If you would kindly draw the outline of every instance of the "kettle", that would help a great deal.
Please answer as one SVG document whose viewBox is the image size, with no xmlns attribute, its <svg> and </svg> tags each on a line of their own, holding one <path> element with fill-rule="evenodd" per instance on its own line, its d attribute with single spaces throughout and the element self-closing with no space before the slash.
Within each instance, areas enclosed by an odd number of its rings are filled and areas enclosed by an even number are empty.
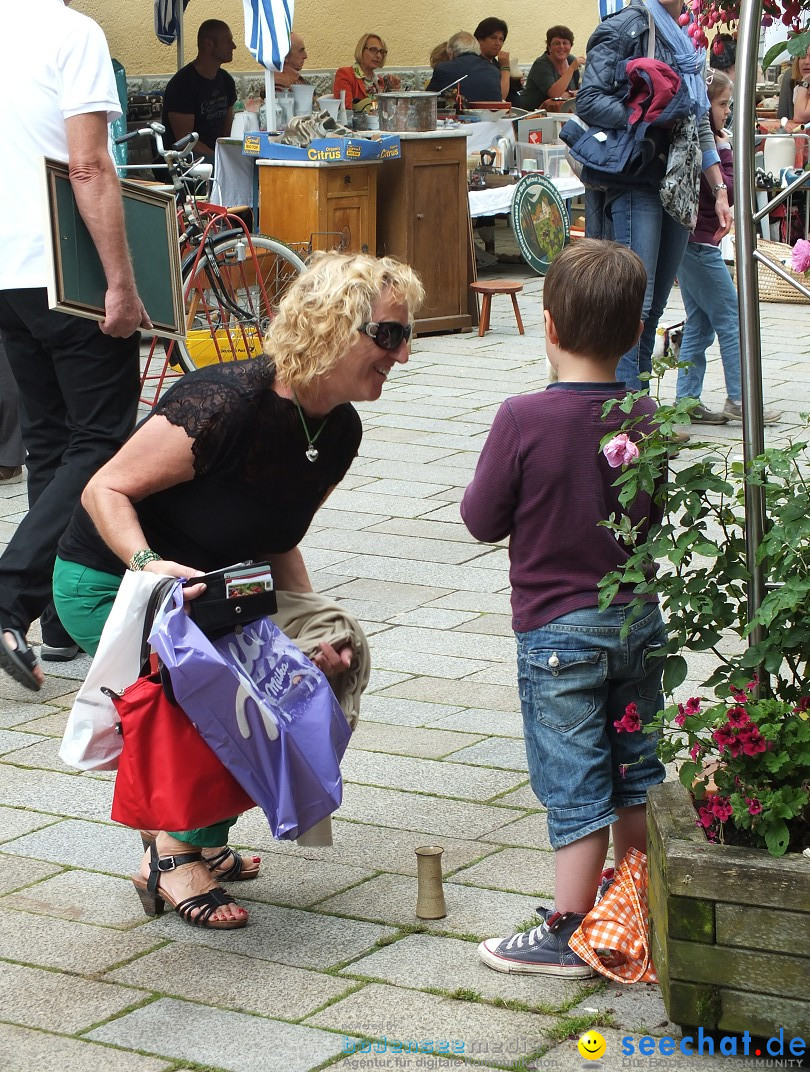
<svg viewBox="0 0 810 1072">
<path fill-rule="evenodd" d="M 510 172 L 515 165 L 516 161 L 515 143 L 506 137 L 499 137 L 496 143 L 496 150 L 499 155 L 501 170 L 505 173 Z"/>
</svg>

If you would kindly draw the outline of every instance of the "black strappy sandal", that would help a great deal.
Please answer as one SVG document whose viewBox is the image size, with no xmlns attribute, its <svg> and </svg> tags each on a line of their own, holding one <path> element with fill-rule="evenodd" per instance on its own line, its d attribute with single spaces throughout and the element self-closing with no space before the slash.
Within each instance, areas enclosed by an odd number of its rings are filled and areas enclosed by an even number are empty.
<svg viewBox="0 0 810 1072">
<path fill-rule="evenodd" d="M 211 873 L 217 879 L 224 882 L 233 881 L 249 881 L 258 878 L 261 861 L 256 862 L 252 870 L 248 868 L 245 858 L 229 846 L 226 845 L 222 850 L 213 856 L 202 855 L 203 860 Z M 148 851 L 155 842 L 156 835 L 150 831 L 141 830 L 140 835 L 144 849 Z M 232 859 L 230 867 L 222 871 L 218 869 Z"/>
<path fill-rule="evenodd" d="M 183 921 L 191 925 L 208 929 L 238 929 L 246 926 L 248 919 L 214 920 L 210 918 L 221 906 L 238 903 L 226 891 L 219 887 L 180 901 L 174 901 L 167 892 L 161 892 L 159 888 L 160 875 L 185 865 L 202 861 L 202 856 L 199 851 L 161 857 L 154 842 L 150 846 L 150 868 L 148 880 L 139 875 L 133 876 L 132 880 L 147 916 L 162 915 L 165 903 L 169 904 Z"/>
</svg>

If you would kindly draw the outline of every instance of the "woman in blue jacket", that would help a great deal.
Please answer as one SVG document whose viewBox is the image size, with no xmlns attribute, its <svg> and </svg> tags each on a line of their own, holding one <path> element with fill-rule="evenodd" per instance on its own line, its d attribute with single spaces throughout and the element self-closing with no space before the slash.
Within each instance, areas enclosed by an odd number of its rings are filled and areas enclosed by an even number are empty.
<svg viewBox="0 0 810 1072">
<path fill-rule="evenodd" d="M 703 75 L 704 51 L 698 51 L 677 22 L 682 10 L 682 0 L 632 0 L 626 8 L 601 22 L 587 44 L 588 61 L 577 99 L 577 115 L 588 125 L 617 130 L 628 129 L 626 62 L 647 56 L 651 23 L 655 29 L 654 57 L 678 73 L 692 103 L 692 109 L 698 124 L 703 171 L 716 202 L 717 240 L 729 231 L 732 220 L 728 197 L 708 116 L 709 106 Z M 671 131 L 663 127 L 650 127 L 658 151 L 641 175 L 609 174 L 585 168 L 582 175 L 586 188 L 586 235 L 611 238 L 633 249 L 643 260 L 649 278 L 642 313 L 644 328 L 638 344 L 620 358 L 616 376 L 631 390 L 642 389 L 641 374 L 651 372 L 651 357 L 657 326 L 663 312 L 688 240 L 689 230 L 664 210 L 659 191 L 666 166 Z"/>
</svg>

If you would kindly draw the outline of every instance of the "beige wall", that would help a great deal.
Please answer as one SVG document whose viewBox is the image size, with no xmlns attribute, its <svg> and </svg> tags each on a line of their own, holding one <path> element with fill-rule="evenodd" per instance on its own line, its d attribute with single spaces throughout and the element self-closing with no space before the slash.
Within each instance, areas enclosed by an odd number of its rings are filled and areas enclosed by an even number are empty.
<svg viewBox="0 0 810 1072">
<path fill-rule="evenodd" d="M 304 37 L 309 54 L 308 67 L 329 68 L 351 63 L 356 40 L 365 32 L 381 32 L 389 48 L 388 62 L 392 66 L 426 66 L 431 47 L 460 29 L 472 30 L 481 18 L 495 14 L 505 17 L 510 29 L 507 46 L 525 66 L 544 50 L 546 27 L 562 21 L 574 31 L 576 52 L 581 53 L 597 19 L 597 0 L 571 0 L 565 6 L 555 0 L 505 0 L 493 3 L 477 0 L 438 3 L 434 0 L 412 0 L 375 6 L 375 15 L 368 16 L 368 4 L 362 0 L 297 0 L 294 28 Z M 72 7 L 93 17 L 105 30 L 113 56 L 123 63 L 129 75 L 171 72 L 176 68 L 176 48 L 162 45 L 154 35 L 152 0 L 73 0 Z M 259 69 L 244 45 L 243 5 L 240 0 L 191 0 L 186 13 L 186 62 L 194 57 L 196 29 L 205 18 L 221 18 L 230 23 L 238 46 L 231 69 L 241 72 Z"/>
</svg>

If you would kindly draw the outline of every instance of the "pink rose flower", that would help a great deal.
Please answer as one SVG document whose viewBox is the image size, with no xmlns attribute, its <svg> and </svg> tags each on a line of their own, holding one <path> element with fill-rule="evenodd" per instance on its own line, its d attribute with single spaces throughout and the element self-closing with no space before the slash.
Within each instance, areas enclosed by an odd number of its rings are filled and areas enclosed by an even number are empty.
<svg viewBox="0 0 810 1072">
<path fill-rule="evenodd" d="M 603 452 L 610 466 L 616 468 L 622 465 L 632 464 L 639 458 L 639 450 L 635 443 L 630 439 L 626 433 L 620 433 L 613 437 L 603 448 Z"/>
<path fill-rule="evenodd" d="M 810 271 L 810 241 L 799 239 L 793 247 L 791 258 L 791 266 L 794 271 L 806 274 Z"/>
</svg>

